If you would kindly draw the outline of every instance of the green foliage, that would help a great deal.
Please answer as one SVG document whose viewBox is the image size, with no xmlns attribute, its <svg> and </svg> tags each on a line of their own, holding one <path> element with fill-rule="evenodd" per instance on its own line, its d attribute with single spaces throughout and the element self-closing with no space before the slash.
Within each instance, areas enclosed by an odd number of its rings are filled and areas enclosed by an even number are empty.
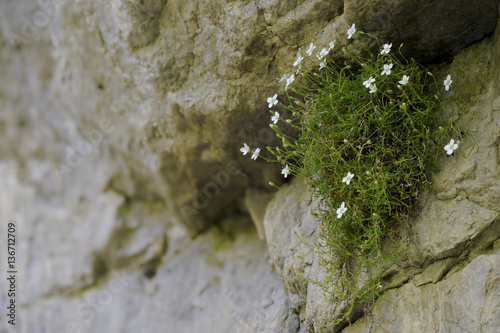
<svg viewBox="0 0 500 333">
<path fill-rule="evenodd" d="M 344 49 L 346 60 L 339 64 L 330 60 L 323 69 L 304 72 L 292 83 L 287 83 L 287 101 L 279 104 L 294 116 L 285 123 L 271 124 L 284 147 L 266 147 L 277 158 L 269 161 L 278 162 L 292 174 L 302 178 L 311 186 L 320 203 L 316 213 L 321 222 L 322 230 L 312 250 L 319 254 L 321 264 L 328 274 L 327 279 L 310 281 L 321 287 L 328 299 L 335 298 L 336 304 L 346 304 L 345 300 L 372 301 L 379 296 L 381 263 L 389 257 L 381 251 L 382 242 L 393 227 L 401 223 L 411 215 L 419 192 L 431 189 L 430 171 L 434 169 L 438 155 L 444 152 L 443 148 L 452 135 L 460 137 L 460 133 L 449 121 L 439 124 L 435 113 L 443 108 L 438 96 L 439 87 L 433 75 L 413 59 L 406 60 L 399 52 L 384 52 L 382 47 L 375 55 L 366 48 L 365 56 L 355 55 Z M 301 133 L 296 137 L 286 134 L 290 126 Z M 373 37 L 359 32 L 360 43 Z M 384 73 L 384 65 L 391 65 L 390 74 Z M 304 55 L 305 60 L 314 65 L 313 59 Z M 355 175 L 348 183 L 345 177 L 349 174 Z M 344 202 L 347 211 L 338 210 Z M 410 78 L 406 84 L 403 79 L 405 75 Z M 342 319 L 348 318 L 351 307 Z"/>
</svg>

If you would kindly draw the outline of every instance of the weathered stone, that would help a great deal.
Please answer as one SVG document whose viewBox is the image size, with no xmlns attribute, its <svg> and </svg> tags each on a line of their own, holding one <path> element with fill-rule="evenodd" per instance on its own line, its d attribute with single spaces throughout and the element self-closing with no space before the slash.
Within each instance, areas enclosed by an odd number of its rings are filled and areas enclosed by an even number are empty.
<svg viewBox="0 0 500 333">
<path fill-rule="evenodd" d="M 260 240 L 265 240 L 264 217 L 269 203 L 273 197 L 273 194 L 262 191 L 257 190 L 253 188 L 248 188 L 246 192 L 245 199 L 245 204 L 252 219 L 257 229 L 259 236 Z"/>
<path fill-rule="evenodd" d="M 457 260 L 454 258 L 449 258 L 440 260 L 428 266 L 421 274 L 417 274 L 411 281 L 418 287 L 425 284 L 430 283 L 435 283 L 440 280 L 444 275 L 453 265 Z"/>
<path fill-rule="evenodd" d="M 463 48 L 473 42 L 481 39 L 493 32 L 497 23 L 498 15 L 498 0 L 487 0 L 471 2 L 466 0 L 462 0 L 451 2 L 445 0 L 416 2 L 411 0 L 374 0 L 370 1 L 358 0 L 345 0 L 344 5 L 344 15 L 349 24 L 355 23 L 357 28 L 380 38 L 381 42 L 393 43 L 394 48 L 404 43 L 403 53 L 424 62 L 434 61 L 458 54 Z"/>
<path fill-rule="evenodd" d="M 398 289 L 388 291 L 383 297 L 386 301 L 378 301 L 369 316 L 364 317 L 343 331 L 347 333 L 379 332 L 495 332 L 500 326 L 500 317 L 498 313 L 500 306 L 500 252 L 495 254 L 479 256 L 475 259 L 461 271 L 446 278 L 434 284 L 428 284 L 418 287 L 410 283 Z"/>
<path fill-rule="evenodd" d="M 460 262 L 467 258 L 471 259 L 491 249 L 500 236 L 498 204 L 494 204 L 499 178 L 497 132 L 499 102 L 498 95 L 489 93 L 498 86 L 499 72 L 489 73 L 489 68 L 497 65 L 497 59 L 493 60 L 500 44 L 497 36 L 494 41 L 488 40 L 464 50 L 446 70 L 454 77 L 472 78 L 467 82 L 459 83 L 453 88 L 464 91 L 462 102 L 471 110 L 467 113 L 458 114 L 456 109 L 448 110 L 468 129 L 474 132 L 474 138 L 480 147 L 465 159 L 457 153 L 451 157 L 444 157 L 439 160 L 439 171 L 434 174 L 437 192 L 429 194 L 421 203 L 422 208 L 412 222 L 408 255 L 409 263 L 400 263 L 388 268 L 382 288 L 395 288 L 388 292 L 407 297 L 417 288 L 425 288 L 432 284 L 442 284 L 441 279 L 460 274 L 468 274 Z M 328 324 L 338 313 L 331 310 L 339 304 L 327 304 L 320 289 L 312 284 L 306 285 L 299 276 L 288 273 L 291 267 L 298 267 L 306 279 L 324 278 L 316 256 L 310 256 L 311 268 L 298 266 L 298 258 L 293 258 L 293 253 L 286 252 L 288 248 L 299 248 L 299 237 L 291 237 L 291 230 L 300 230 L 299 235 L 309 233 L 300 229 L 302 223 L 310 218 L 310 208 L 303 203 L 293 205 L 294 196 L 303 196 L 305 189 L 293 185 L 278 195 L 268 208 L 272 213 L 265 214 L 266 235 L 277 235 L 268 239 L 271 256 L 292 300 L 292 304 L 300 314 L 302 325 L 310 331 L 314 329 L 326 332 L 337 330 L 333 328 L 313 328 L 318 324 Z M 453 309 L 453 302 L 427 297 L 433 292 L 428 292 L 416 301 L 426 303 L 419 312 L 424 317 L 432 308 L 446 304 L 454 311 L 460 311 L 462 304 Z M 389 326 L 385 331 L 428 331 L 428 326 L 418 326 L 421 319 L 415 316 L 407 320 L 404 314 L 396 321 L 396 325 L 403 325 L 406 320 L 417 326 Z M 478 313 L 460 313 L 461 321 L 474 323 Z M 368 316 L 363 318 L 359 327 L 360 332 L 369 331 L 372 324 Z M 375 305 L 387 312 L 390 305 L 383 297 Z M 452 328 L 445 317 L 442 321 L 429 321 L 430 325 L 441 325 Z M 491 306 L 491 301 L 479 298 L 472 301 L 487 307 Z M 465 65 L 472 63 L 477 54 L 481 55 L 482 61 L 471 67 Z M 320 232 L 312 226 L 319 223 L 314 220 L 306 223 L 314 233 Z M 479 79 L 466 73 L 469 69 L 473 72 L 483 72 Z M 470 137 L 460 145 L 463 149 L 473 142 Z M 474 288 L 474 279 L 470 279 L 470 288 Z M 450 321 L 454 321 L 455 316 L 451 314 Z M 406 283 L 414 276 L 413 283 Z M 498 255 L 491 258 L 498 261 Z M 409 290 L 404 293 L 396 290 Z M 302 286 L 297 289 L 290 286 Z M 379 329 L 384 331 L 381 323 Z M 490 313 L 497 311 L 489 309 Z"/>
<path fill-rule="evenodd" d="M 213 229 L 186 246 L 180 251 L 167 257 L 165 262 L 152 274 L 145 269 L 110 269 L 99 285 L 88 289 L 75 290 L 63 300 L 62 293 L 46 299 L 33 297 L 27 288 L 31 285 L 36 289 L 36 283 L 27 281 L 22 277 L 30 274 L 29 268 L 19 275 L 22 279 L 18 284 L 21 295 L 18 299 L 18 320 L 16 328 L 24 332 L 38 332 L 42 330 L 53 332 L 75 331 L 84 332 L 154 332 L 158 331 L 179 332 L 249 332 L 296 332 L 298 328 L 298 319 L 291 311 L 281 282 L 277 274 L 270 269 L 267 251 L 248 218 L 223 221 L 224 230 Z M 8 325 L 4 319 L 0 324 L 0 330 L 8 332 Z M 232 226 L 235 222 L 241 227 L 235 232 Z M 53 274 L 63 273 L 60 269 Z"/>
<path fill-rule="evenodd" d="M 285 97 L 280 68 L 289 74 L 297 51 L 312 42 L 321 47 L 337 39 L 336 50 L 347 45 L 346 30 L 352 23 L 392 43 L 404 42 L 411 56 L 421 59 L 445 59 L 491 31 L 497 14 L 493 1 L 447 3 L 438 1 L 415 4 L 411 2 L 297 1 L 256 1 L 114 0 L 105 2 L 45 0 L 37 1 L 6 1 L 1 4 L 0 71 L 0 175 L 0 232 L 5 242 L 5 221 L 17 223 L 20 331 L 74 331 L 73 319 L 84 332 L 172 331 L 309 332 L 335 315 L 316 287 L 297 276 L 322 276 L 317 261 L 297 236 L 309 237 L 317 232 L 316 222 L 306 203 L 280 193 L 264 222 L 273 265 L 285 283 L 286 296 L 277 275 L 269 272 L 265 247 L 249 229 L 234 232 L 249 221 L 238 218 L 243 195 L 250 186 L 265 194 L 269 181 L 282 182 L 278 164 L 254 161 L 238 152 L 243 142 L 260 148 L 278 143 L 269 125 L 267 97 L 277 92 L 281 101 Z M 390 287 L 416 288 L 408 279 L 439 258 L 455 255 L 460 263 L 498 246 L 499 156 L 500 130 L 498 93 L 500 85 L 498 34 L 464 49 L 436 78 L 451 73 L 454 80 L 450 94 L 460 91 L 459 107 L 446 110 L 473 132 L 480 149 L 464 160 L 457 155 L 442 159 L 435 179 L 437 191 L 413 225 L 411 256 L 416 267 L 408 269 L 395 266 Z M 446 279 L 462 274 L 463 267 L 459 264 L 421 272 L 421 288 L 431 288 L 444 273 Z M 197 235 L 222 216 L 231 216 L 224 228 L 232 229 L 234 238 L 221 237 L 213 230 L 193 241 L 187 237 Z M 497 324 L 492 316 L 498 297 L 472 300 L 481 305 L 485 320 Z M 256 205 L 247 205 L 258 226 L 263 212 Z M 81 306 L 94 296 L 103 306 L 96 309 Z M 113 288 L 126 279 L 123 292 L 113 293 Z M 11 329 L 1 320 L 0 331 Z M 481 264 L 466 269 L 481 271 Z M 0 290 L 5 290 L 5 279 L 0 281 Z M 472 142 L 468 139 L 458 152 Z M 471 322 L 464 312 L 462 320 Z M 295 193 L 304 195 L 304 187 Z"/>
<path fill-rule="evenodd" d="M 306 244 L 311 243 L 313 234 L 317 231 L 317 223 L 315 218 L 311 214 L 310 208 L 306 200 L 310 199 L 307 186 L 302 182 L 298 180 L 294 180 L 291 186 L 287 186 L 283 187 L 283 191 L 278 193 L 275 199 L 269 204 L 264 220 L 265 231 L 271 259 L 273 264 L 284 283 L 285 287 L 290 298 L 292 306 L 296 311 L 300 312 L 305 303 L 305 299 L 307 292 L 307 282 L 299 277 L 300 274 L 308 275 L 307 271 L 312 263 L 312 255 L 308 255 L 309 251 Z"/>
</svg>

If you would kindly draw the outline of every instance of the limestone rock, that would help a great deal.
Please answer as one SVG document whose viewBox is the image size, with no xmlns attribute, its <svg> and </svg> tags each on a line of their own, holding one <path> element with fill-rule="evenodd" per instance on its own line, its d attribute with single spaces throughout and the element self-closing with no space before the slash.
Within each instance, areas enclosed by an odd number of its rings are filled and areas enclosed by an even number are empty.
<svg viewBox="0 0 500 333">
<path fill-rule="evenodd" d="M 262 191 L 257 190 L 253 188 L 248 188 L 246 192 L 245 199 L 245 204 L 252 219 L 257 229 L 259 236 L 260 240 L 265 240 L 264 217 L 269 203 L 273 197 L 273 194 Z"/>
<path fill-rule="evenodd" d="M 25 158 L 37 153 L 55 168 L 53 177 L 70 182 L 75 178 L 82 178 L 80 167 L 107 158 L 108 171 L 101 179 L 112 189 L 132 197 L 150 196 L 167 202 L 192 235 L 202 231 L 212 221 L 234 209 L 235 203 L 249 185 L 269 190 L 268 181 L 281 182 L 278 166 L 259 161 L 253 162 L 237 151 L 244 141 L 253 148 L 279 143 L 268 126 L 269 114 L 265 99 L 274 93 L 283 94 L 283 86 L 276 81 L 282 74 L 279 68 L 290 71 L 297 51 L 312 42 L 321 45 L 338 39 L 338 49 L 346 45 L 345 32 L 352 21 L 359 27 L 396 43 L 405 41 L 411 56 L 423 59 L 448 56 L 494 30 L 497 0 L 484 0 L 479 3 L 436 1 L 417 5 L 410 1 L 374 2 L 308 0 L 281 2 L 272 0 L 248 2 L 161 0 L 63 3 L 59 0 L 47 0 L 39 5 L 26 1 L 4 4 L 1 13 L 5 33 L 2 42 L 2 59 L 6 69 L 2 93 L 16 101 L 4 110 L 13 117 L 5 119 L 8 140 L 16 140 L 17 123 L 22 122 L 24 130 L 36 139 L 23 139 L 21 155 Z M 4 147 L 12 154 L 12 147 Z"/>
<path fill-rule="evenodd" d="M 375 332 L 432 332 L 436 331 L 451 332 L 496 332 L 500 326 L 500 318 L 498 314 L 500 306 L 500 251 L 495 254 L 479 256 L 475 259 L 461 271 L 439 282 L 428 284 L 418 287 L 411 283 L 406 284 L 401 288 L 389 291 L 383 296 L 389 302 L 377 302 L 370 316 L 365 317 L 343 331 L 347 333 Z"/>
<path fill-rule="evenodd" d="M 38 332 L 43 331 L 58 332 L 71 331 L 84 333 L 97 332 L 158 332 L 162 331 L 186 333 L 219 332 L 240 332 L 244 333 L 263 332 L 296 332 L 298 328 L 298 319 L 291 311 L 281 282 L 277 274 L 270 269 L 267 250 L 247 217 L 236 221 L 230 220 L 224 222 L 225 230 L 213 229 L 189 244 L 177 253 L 172 253 L 152 275 L 145 269 L 110 269 L 98 284 L 86 289 L 75 289 L 63 299 L 61 294 L 46 299 L 33 297 L 26 288 L 36 284 L 19 281 L 19 289 L 23 297 L 18 297 L 18 321 L 16 327 L 23 332 Z M 10 331 L 4 319 L 0 324 L 0 331 Z M 239 230 L 235 231 L 231 225 L 238 222 Z M 22 275 L 28 275 L 30 271 L 26 269 Z M 63 272 L 59 269 L 54 274 Z"/>
<path fill-rule="evenodd" d="M 329 313 L 329 304 L 323 301 L 318 290 L 297 276 L 319 274 L 317 262 L 299 238 L 313 237 L 318 230 L 309 205 L 281 193 L 267 209 L 264 224 L 270 258 L 278 274 L 270 273 L 265 246 L 250 229 L 237 230 L 248 223 L 237 204 L 250 186 L 266 193 L 269 181 L 283 182 L 278 166 L 244 156 L 238 151 L 244 141 L 253 148 L 279 144 L 268 126 L 270 118 L 266 98 L 277 92 L 280 99 L 285 97 L 280 68 L 289 74 L 297 51 L 311 44 L 325 45 L 337 39 L 336 50 L 346 45 L 345 32 L 351 23 L 392 43 L 405 42 L 405 49 L 418 59 L 444 59 L 492 32 L 497 16 L 497 1 L 457 2 L 432 1 L 417 5 L 410 1 L 373 2 L 313 0 L 283 1 L 270 0 L 250 1 L 121 0 L 103 1 L 4 1 L 0 6 L 0 132 L 0 234 L 5 241 L 5 221 L 15 221 L 18 232 L 19 309 L 21 332 L 75 331 L 75 326 L 85 332 L 172 331 L 309 332 Z M 421 270 L 440 258 L 477 256 L 493 246 L 498 230 L 500 120 L 498 116 L 500 83 L 498 34 L 463 50 L 450 65 L 437 68 L 453 75 L 453 88 L 461 93 L 460 107 L 446 110 L 475 133 L 480 149 L 467 159 L 443 158 L 436 179 L 437 192 L 414 223 L 412 257 Z M 420 291 L 442 283 L 440 276 L 465 281 L 460 267 L 437 264 L 422 274 Z M 489 321 L 497 298 L 473 299 L 484 308 L 481 322 Z M 201 235 L 214 221 L 235 233 L 221 243 L 215 228 Z M 404 271 L 397 282 L 402 288 L 416 288 L 407 277 L 420 271 Z M 481 273 L 482 264 L 470 264 L 468 269 L 486 281 L 491 275 Z M 306 196 L 306 188 L 292 184 L 291 192 Z M 263 212 L 249 207 L 258 222 Z M 463 317 L 465 327 L 474 327 L 470 318 Z M 3 319 L 0 331 L 8 330 Z M 6 290 L 3 278 L 0 290 Z"/>
<path fill-rule="evenodd" d="M 484 285 L 491 286 L 499 278 L 493 273 L 498 262 L 498 255 L 481 255 L 491 251 L 500 237 L 500 212 L 497 199 L 497 184 L 500 180 L 498 160 L 498 112 L 500 100 L 496 94 L 490 94 L 499 86 L 500 74 L 489 69 L 499 65 L 496 56 L 500 46 L 498 32 L 495 38 L 481 42 L 464 50 L 447 69 L 453 77 L 471 79 L 457 84 L 454 89 L 460 89 L 464 95 L 459 102 L 467 106 L 467 113 L 451 108 L 447 110 L 467 128 L 475 133 L 474 138 L 479 147 L 466 158 L 457 154 L 451 157 L 444 157 L 439 160 L 439 171 L 434 174 L 437 190 L 421 202 L 421 209 L 412 221 L 408 257 L 408 262 L 396 267 L 388 267 L 383 287 L 392 289 L 387 293 L 392 301 L 400 297 L 409 298 L 403 310 L 397 310 L 398 320 L 381 313 L 391 313 L 393 305 L 381 299 L 376 302 L 375 321 L 370 321 L 371 316 L 364 317 L 350 329 L 354 332 L 367 332 L 377 327 L 376 331 L 427 331 L 439 326 L 445 331 L 475 331 L 482 327 L 489 332 L 495 324 L 486 323 L 498 309 L 497 288 L 487 287 L 487 297 L 483 296 Z M 308 284 L 297 274 L 290 274 L 290 268 L 301 274 L 307 279 L 322 278 L 322 273 L 316 257 L 312 254 L 304 259 L 294 257 L 295 253 L 306 247 L 299 239 L 319 232 L 318 223 L 311 215 L 311 207 L 294 198 L 307 192 L 306 187 L 295 182 L 278 194 L 268 207 L 264 222 L 271 258 L 284 283 L 292 305 L 300 315 L 301 326 L 310 331 L 317 330 L 321 332 L 337 331 L 341 328 L 314 328 L 318 324 L 327 324 L 325 318 L 332 320 L 337 315 L 332 309 L 336 305 L 326 303 L 320 290 L 313 284 Z M 467 290 L 474 290 L 466 300 L 448 301 L 445 295 L 458 285 L 465 285 Z M 476 310 L 487 306 L 485 320 L 479 319 L 481 312 L 465 313 L 469 305 L 473 303 Z M 434 312 L 435 308 L 452 312 L 441 313 L 423 321 L 424 316 Z M 462 150 L 473 142 L 470 137 L 460 145 Z M 478 56 L 481 60 L 473 67 L 467 67 Z M 459 263 L 465 260 L 473 260 L 465 268 Z M 471 73 L 483 73 L 476 77 Z M 393 319 L 395 324 L 388 324 Z"/>
<path fill-rule="evenodd" d="M 487 0 L 472 2 L 465 0 L 451 2 L 444 0 L 417 2 L 410 0 L 374 0 L 370 1 L 356 0 L 345 0 L 344 5 L 344 15 L 349 24 L 356 23 L 356 27 L 364 31 L 378 36 L 382 42 L 393 43 L 393 48 L 404 42 L 403 52 L 409 56 L 426 62 L 449 57 L 451 55 L 455 55 L 467 45 L 492 33 L 497 23 L 498 15 L 498 0 Z"/>
</svg>

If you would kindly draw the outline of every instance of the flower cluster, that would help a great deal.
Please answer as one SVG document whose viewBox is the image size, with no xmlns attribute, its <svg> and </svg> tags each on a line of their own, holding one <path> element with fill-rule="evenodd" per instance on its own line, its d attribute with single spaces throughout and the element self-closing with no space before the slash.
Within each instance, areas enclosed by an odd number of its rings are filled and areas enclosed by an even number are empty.
<svg viewBox="0 0 500 333">
<path fill-rule="evenodd" d="M 251 151 L 251 149 L 245 142 L 244 145 L 241 149 L 240 147 L 240 153 L 241 151 L 243 155 L 245 155 Z M 252 160 L 256 160 L 259 155 L 261 149 L 260 148 L 256 148 L 253 152 L 253 153 L 251 157 Z"/>
<path fill-rule="evenodd" d="M 304 55 L 300 49 L 297 53 L 296 59 L 293 64 L 293 66 L 296 70 L 295 69 L 295 74 L 288 75 L 284 73 L 280 81 L 281 82 L 286 80 L 286 84 L 285 91 L 295 79 L 295 75 L 298 75 L 302 68 L 303 61 L 305 60 Z M 321 51 L 317 52 L 316 56 L 319 61 L 319 68 L 321 69 L 326 67 L 325 58 L 334 47 L 336 40 L 329 43 L 328 47 L 322 48 Z M 305 55 L 309 57 L 310 61 L 317 47 L 314 43 L 310 43 L 305 53 Z"/>
<path fill-rule="evenodd" d="M 270 116 L 270 127 L 282 142 L 281 147 L 267 147 L 268 155 L 262 156 L 260 148 L 252 148 L 244 143 L 240 150 L 243 155 L 250 153 L 252 161 L 260 157 L 266 161 L 280 163 L 282 177 L 287 178 L 291 175 L 303 178 L 311 187 L 314 194 L 324 205 L 316 211 L 323 228 L 319 248 L 328 250 L 324 266 L 330 274 L 335 275 L 335 267 L 343 267 L 353 258 L 382 253 L 381 243 L 393 223 L 399 223 L 410 214 L 419 191 L 430 187 L 431 181 L 426 172 L 436 161 L 436 156 L 444 149 L 447 156 L 453 156 L 463 138 L 458 130 L 457 136 L 449 134 L 456 129 L 449 125 L 434 131 L 437 120 L 434 114 L 441 106 L 438 96 L 439 86 L 432 74 L 413 59 L 407 60 L 393 48 L 393 43 L 382 43 L 377 51 L 366 49 L 368 57 L 360 56 L 360 52 L 350 52 L 348 45 L 343 51 L 349 59 L 343 65 L 333 61 L 327 61 L 329 53 L 335 46 L 335 40 L 323 46 L 310 43 L 304 46 L 305 53 L 299 49 L 289 72 L 280 78 L 285 92 L 273 94 L 266 99 Z M 347 40 L 373 37 L 357 30 L 353 23 L 347 31 Z M 337 275 L 335 281 L 341 281 L 341 287 L 352 292 L 356 286 L 346 286 L 350 280 Z M 449 73 L 443 82 L 444 90 L 449 91 L 453 81 Z M 379 268 L 376 257 L 371 268 L 375 275 Z M 293 114 L 293 119 L 284 119 L 286 114 Z M 292 128 L 297 135 L 287 134 Z M 367 293 L 377 288 L 366 288 Z M 372 299 L 372 293 L 364 299 Z M 371 43 L 358 43 L 365 46 Z"/>
<path fill-rule="evenodd" d="M 292 66 L 296 69 L 295 73 L 289 74 L 283 74 L 279 82 L 286 81 L 285 91 L 292 85 L 295 80 L 295 75 L 299 74 L 306 56 L 310 58 L 315 54 L 319 61 L 319 68 L 322 69 L 326 67 L 325 58 L 334 47 L 337 41 L 331 41 L 328 46 L 315 53 L 317 47 L 314 43 L 310 43 L 304 55 L 300 49 Z M 376 82 L 378 74 L 381 78 L 384 76 L 389 76 L 393 73 L 395 66 L 392 59 L 388 58 L 389 60 L 383 64 L 379 72 L 373 73 L 362 83 L 370 95 L 375 94 L 378 90 Z M 396 68 L 398 73 L 403 74 L 397 78 L 397 88 L 402 89 L 410 82 L 410 72 L 405 72 Z M 271 122 L 270 127 L 276 130 L 279 127 L 276 127 L 280 119 L 280 114 L 278 111 L 270 110 L 271 114 Z M 444 148 L 448 155 L 452 155 L 454 151 L 458 148 L 458 144 L 452 139 Z M 380 51 L 380 56 L 388 57 L 391 53 L 392 43 L 385 43 Z M 279 104 L 278 95 L 274 94 L 273 96 L 267 98 L 268 107 L 271 109 Z M 356 25 L 353 23 L 347 32 L 347 39 L 351 39 L 356 32 Z M 350 171 L 342 180 L 343 183 L 349 185 L 354 175 Z M 285 167 L 282 170 L 282 174 L 286 179 L 291 171 L 290 165 L 285 163 Z M 449 74 L 443 82 L 447 92 L 452 82 L 451 76 Z M 252 150 L 245 142 L 244 145 L 240 150 L 244 156 Z M 346 212 L 345 202 L 342 202 L 342 206 L 337 211 L 338 216 L 342 216 Z M 260 148 L 255 148 L 251 156 L 251 160 L 256 160 L 260 152 Z M 292 119 L 286 119 L 286 123 L 290 124 Z M 405 102 L 402 102 L 401 107 L 407 106 Z M 349 142 L 345 138 L 344 143 Z"/>
</svg>

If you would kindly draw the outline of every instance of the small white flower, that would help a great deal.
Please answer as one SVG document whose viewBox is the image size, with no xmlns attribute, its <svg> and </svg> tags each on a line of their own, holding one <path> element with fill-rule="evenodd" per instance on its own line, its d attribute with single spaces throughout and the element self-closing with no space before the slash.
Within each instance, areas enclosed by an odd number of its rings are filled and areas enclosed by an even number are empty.
<svg viewBox="0 0 500 333">
<path fill-rule="evenodd" d="M 363 85 L 367 88 L 369 88 L 372 83 L 376 81 L 375 80 L 373 77 L 370 77 L 369 79 L 363 82 Z"/>
<path fill-rule="evenodd" d="M 285 167 L 285 168 L 282 169 L 281 174 L 284 175 L 284 178 L 288 178 L 287 177 L 290 173 L 289 167 L 287 163 Z"/>
<path fill-rule="evenodd" d="M 293 73 L 291 76 L 287 78 L 286 83 L 286 87 L 285 89 L 289 88 L 288 87 L 294 80 L 295 78 Z"/>
<path fill-rule="evenodd" d="M 370 91 L 368 92 L 371 94 L 375 93 L 377 90 L 377 88 L 375 84 L 373 84 L 369 86 Z"/>
<path fill-rule="evenodd" d="M 384 64 L 384 69 L 382 73 L 382 75 L 389 75 L 391 73 L 391 69 L 393 66 L 393 64 Z"/>
<path fill-rule="evenodd" d="M 346 143 L 349 141 L 346 139 L 344 139 L 343 142 Z"/>
<path fill-rule="evenodd" d="M 348 39 L 351 39 L 353 34 L 356 32 L 355 26 L 354 22 L 350 28 L 349 28 L 347 32 L 348 32 Z"/>
<path fill-rule="evenodd" d="M 329 52 L 329 50 L 328 50 L 324 48 L 323 48 L 319 54 L 317 55 L 318 59 L 322 60 Z"/>
<path fill-rule="evenodd" d="M 312 55 L 312 53 L 316 47 L 313 43 L 311 43 L 307 51 L 306 52 L 307 55 L 310 56 Z"/>
<path fill-rule="evenodd" d="M 241 149 L 240 147 L 240 151 L 244 154 L 242 155 L 246 155 L 250 150 L 250 148 L 245 142 L 244 145 Z"/>
<path fill-rule="evenodd" d="M 451 139 L 451 140 L 444 148 L 446 151 L 448 155 L 449 155 L 453 154 L 454 150 L 456 150 L 458 147 L 458 143 L 455 143 L 454 139 Z"/>
<path fill-rule="evenodd" d="M 255 149 L 255 150 L 252 156 L 251 157 L 252 160 L 256 160 L 259 155 L 261 149 L 259 148 Z"/>
<path fill-rule="evenodd" d="M 275 96 L 269 97 L 267 98 L 267 102 L 269 103 L 268 107 L 271 108 L 278 103 L 277 96 L 277 94 L 273 95 Z"/>
<path fill-rule="evenodd" d="M 339 219 L 340 219 L 345 212 L 347 211 L 347 207 L 345 207 L 345 202 L 342 202 L 341 206 L 336 210 L 338 220 Z"/>
<path fill-rule="evenodd" d="M 324 62 L 322 62 L 324 61 L 320 62 L 319 67 L 321 69 L 325 67 L 326 66 Z"/>
<path fill-rule="evenodd" d="M 279 120 L 279 113 L 276 111 L 272 117 L 271 119 L 275 125 Z"/>
<path fill-rule="evenodd" d="M 347 183 L 345 184 L 349 185 L 351 180 L 355 175 L 349 172 L 348 173 L 342 180 L 342 182 Z"/>
<path fill-rule="evenodd" d="M 287 74 L 283 74 L 280 80 L 278 81 L 280 82 L 284 81 L 288 79 L 288 75 Z"/>
<path fill-rule="evenodd" d="M 392 42 L 391 44 L 384 44 L 383 49 L 380 54 L 382 55 L 385 54 L 389 54 L 390 50 L 392 46 Z"/>
<path fill-rule="evenodd" d="M 334 48 L 336 40 L 334 40 L 334 41 L 329 43 L 329 47 L 328 51 L 329 51 Z"/>
<path fill-rule="evenodd" d="M 301 56 L 300 52 L 297 53 L 297 58 L 293 65 L 295 67 L 299 67 L 301 63 L 301 62 L 303 59 L 302 54 Z"/>
<path fill-rule="evenodd" d="M 409 76 L 405 75 L 404 75 L 402 79 L 402 80 L 399 81 L 399 84 L 404 85 L 406 85 L 407 84 L 409 80 Z"/>
<path fill-rule="evenodd" d="M 453 81 L 451 79 L 451 75 L 448 74 L 446 79 L 444 80 L 445 90 L 448 91 L 450 86 L 451 85 Z"/>
</svg>

